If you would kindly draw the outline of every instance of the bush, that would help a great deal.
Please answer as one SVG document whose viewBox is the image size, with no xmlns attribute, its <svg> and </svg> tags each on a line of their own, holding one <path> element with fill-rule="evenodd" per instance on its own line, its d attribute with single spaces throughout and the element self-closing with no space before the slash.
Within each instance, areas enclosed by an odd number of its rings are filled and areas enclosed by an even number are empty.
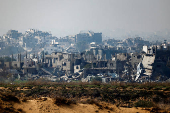
<svg viewBox="0 0 170 113">
<path fill-rule="evenodd" d="M 5 96 L 1 99 L 4 101 L 8 101 L 9 103 L 9 101 L 13 102 L 20 103 L 19 99 L 16 97 L 12 95 L 8 94 L 7 95 L 3 95 Z"/>
<path fill-rule="evenodd" d="M 140 100 L 133 105 L 136 107 L 153 107 L 155 105 L 150 101 L 148 101 Z"/>
<path fill-rule="evenodd" d="M 56 96 L 55 101 L 54 103 L 59 106 L 62 105 L 67 105 L 76 104 L 76 101 L 75 100 L 71 100 L 64 97 L 57 97 Z"/>
<path fill-rule="evenodd" d="M 100 108 L 101 109 L 102 109 L 102 105 L 99 104 L 99 102 L 93 99 L 88 99 L 83 103 L 86 104 L 94 104 Z"/>
<path fill-rule="evenodd" d="M 100 85 L 102 81 L 102 78 L 100 77 L 93 77 L 95 78 L 91 78 L 93 79 L 91 80 L 94 85 L 98 85 L 99 84 Z M 98 84 L 95 84 L 96 83 Z"/>
<path fill-rule="evenodd" d="M 24 97 L 22 100 L 22 102 L 27 102 L 28 100 L 28 99 Z"/>
<path fill-rule="evenodd" d="M 85 102 L 85 104 L 93 104 L 98 105 L 99 103 L 93 99 L 87 99 Z"/>
</svg>

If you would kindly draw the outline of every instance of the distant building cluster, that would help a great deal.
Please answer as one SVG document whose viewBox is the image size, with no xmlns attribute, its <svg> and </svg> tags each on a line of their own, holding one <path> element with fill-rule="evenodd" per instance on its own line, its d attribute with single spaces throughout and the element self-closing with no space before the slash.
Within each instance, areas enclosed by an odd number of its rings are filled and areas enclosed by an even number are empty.
<svg viewBox="0 0 170 113">
<path fill-rule="evenodd" d="M 99 44 L 102 43 L 102 33 L 95 33 L 91 31 L 86 32 L 88 33 L 84 33 L 82 32 L 76 35 L 75 37 L 76 41 L 75 39 L 76 43 L 79 42 L 87 42 L 88 43 L 95 42 Z"/>
<path fill-rule="evenodd" d="M 169 79 L 170 75 L 170 70 L 169 72 L 170 64 L 170 45 L 166 40 L 160 44 L 152 43 L 148 41 L 144 41 L 141 37 L 129 38 L 122 40 L 109 39 L 102 41 L 102 33 L 95 33 L 91 31 L 85 32 L 81 32 L 76 35 L 59 38 L 53 36 L 48 32 L 44 32 L 37 30 L 33 29 L 29 29 L 23 34 L 15 30 L 10 30 L 4 35 L 0 38 L 0 52 L 4 52 L 12 49 L 16 50 L 6 54 L 1 54 L 0 65 L 0 74 L 4 74 L 9 75 L 8 80 L 14 81 L 15 80 L 32 80 L 43 79 L 52 81 L 65 82 L 78 81 L 87 82 L 91 82 L 95 80 L 100 81 L 106 83 L 114 81 L 135 82 L 146 82 L 165 81 Z M 11 59 L 7 61 L 4 60 L 8 55 Z"/>
</svg>

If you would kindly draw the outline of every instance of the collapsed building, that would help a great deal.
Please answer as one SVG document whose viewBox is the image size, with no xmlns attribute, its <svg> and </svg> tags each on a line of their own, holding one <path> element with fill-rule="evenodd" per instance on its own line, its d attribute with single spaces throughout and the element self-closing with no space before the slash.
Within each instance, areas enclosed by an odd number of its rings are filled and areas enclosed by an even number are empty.
<svg viewBox="0 0 170 113">
<path fill-rule="evenodd" d="M 4 62 L 4 67 L 11 69 L 16 69 L 17 70 L 10 70 L 15 76 L 21 75 L 21 71 L 23 75 L 30 75 L 36 79 L 37 75 L 40 77 L 44 77 L 48 78 L 53 81 L 60 79 L 67 81 L 75 80 L 90 81 L 94 77 L 100 77 L 103 82 L 109 82 L 113 80 L 133 81 L 140 82 L 145 82 L 153 80 L 165 80 L 170 77 L 169 73 L 170 63 L 170 47 L 167 43 L 159 46 L 154 46 L 150 47 L 146 46 L 143 47 L 143 53 L 111 53 L 103 52 L 104 49 L 94 49 L 94 46 L 95 43 L 91 43 L 93 47 L 90 51 L 81 53 L 74 53 L 54 52 L 47 55 L 43 54 L 40 59 L 39 56 L 35 57 L 34 54 L 32 58 L 27 56 L 27 52 L 23 61 L 21 61 L 21 54 L 18 54 L 17 61 Z M 18 69 L 20 72 L 15 73 Z M 110 58 L 106 56 L 110 56 Z M 12 57 L 13 60 L 13 54 Z"/>
<path fill-rule="evenodd" d="M 95 33 L 91 31 L 87 31 L 89 32 L 81 32 L 75 36 L 75 39 L 76 43 L 81 42 L 85 42 L 92 43 L 90 42 L 102 43 L 102 33 Z"/>
<path fill-rule="evenodd" d="M 45 55 L 45 62 L 48 63 L 48 67 L 55 67 L 61 70 L 67 71 L 69 73 L 73 73 L 74 71 L 74 60 L 75 54 L 73 54 L 69 53 L 71 54 L 59 52 L 55 52 L 50 55 Z"/>
</svg>

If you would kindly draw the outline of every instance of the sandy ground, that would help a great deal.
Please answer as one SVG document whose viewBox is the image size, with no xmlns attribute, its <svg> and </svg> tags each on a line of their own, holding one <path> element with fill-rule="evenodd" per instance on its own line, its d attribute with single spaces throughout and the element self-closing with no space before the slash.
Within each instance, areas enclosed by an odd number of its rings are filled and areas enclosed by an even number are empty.
<svg viewBox="0 0 170 113">
<path fill-rule="evenodd" d="M 138 113 L 150 113 L 150 112 L 141 108 L 124 108 L 122 107 L 118 108 L 114 105 L 108 104 L 106 105 L 110 108 L 112 108 L 112 110 L 106 108 L 102 108 L 102 109 L 97 106 L 93 104 L 94 105 L 88 104 L 83 104 L 79 103 L 70 105 L 68 106 L 69 105 L 56 106 L 58 105 L 54 104 L 54 100 L 50 98 L 42 98 L 44 99 L 29 100 L 26 102 L 18 103 L 14 104 L 14 108 L 18 109 L 22 109 L 24 112 L 29 113 Z M 102 103 L 104 107 L 106 104 Z"/>
</svg>

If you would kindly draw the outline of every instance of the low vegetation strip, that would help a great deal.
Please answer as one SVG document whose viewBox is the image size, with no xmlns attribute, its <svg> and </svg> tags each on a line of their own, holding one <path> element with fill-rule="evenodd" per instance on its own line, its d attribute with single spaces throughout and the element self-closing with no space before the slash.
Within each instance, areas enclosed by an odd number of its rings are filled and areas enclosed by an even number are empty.
<svg viewBox="0 0 170 113">
<path fill-rule="evenodd" d="M 142 107 L 147 108 L 154 107 L 158 107 L 160 103 L 162 104 L 169 105 L 170 101 L 170 97 L 169 84 L 167 83 L 163 83 L 157 84 L 153 83 L 141 84 L 136 84 L 117 83 L 105 84 L 93 83 L 89 84 L 85 83 L 44 83 L 36 84 L 38 83 L 31 82 L 32 84 L 28 83 L 20 84 L 16 84 L 12 85 L 8 84 L 1 84 L 0 87 L 5 87 L 0 89 L 0 100 L 2 101 L 6 101 L 10 102 L 11 101 L 16 103 L 20 103 L 20 101 L 25 102 L 28 100 L 34 99 L 42 97 L 49 97 L 54 99 L 54 103 L 59 106 L 64 105 L 69 106 L 72 104 L 81 103 L 83 98 L 84 99 L 88 99 L 83 103 L 94 104 L 100 107 L 100 108 L 104 108 L 99 103 L 104 101 L 105 102 L 113 104 L 117 106 L 118 107 L 129 107 L 127 108 L 136 107 Z M 24 89 L 30 89 L 28 90 L 22 90 Z M 159 109 L 165 109 L 163 108 L 159 107 L 161 108 Z M 168 109 L 170 110 L 170 106 Z"/>
</svg>

